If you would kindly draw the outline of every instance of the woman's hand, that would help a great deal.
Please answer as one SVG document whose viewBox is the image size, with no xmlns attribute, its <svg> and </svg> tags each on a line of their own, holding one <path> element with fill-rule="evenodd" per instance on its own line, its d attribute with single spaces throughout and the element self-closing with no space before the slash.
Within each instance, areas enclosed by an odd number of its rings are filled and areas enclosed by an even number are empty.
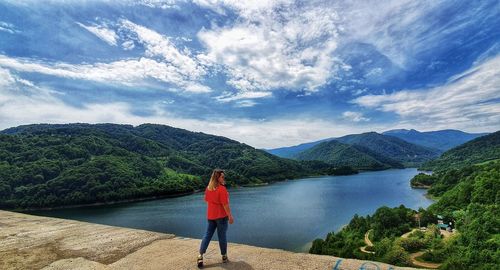
<svg viewBox="0 0 500 270">
<path fill-rule="evenodd" d="M 232 215 L 230 215 L 229 218 L 229 224 L 233 224 L 234 223 L 234 219 Z"/>
</svg>

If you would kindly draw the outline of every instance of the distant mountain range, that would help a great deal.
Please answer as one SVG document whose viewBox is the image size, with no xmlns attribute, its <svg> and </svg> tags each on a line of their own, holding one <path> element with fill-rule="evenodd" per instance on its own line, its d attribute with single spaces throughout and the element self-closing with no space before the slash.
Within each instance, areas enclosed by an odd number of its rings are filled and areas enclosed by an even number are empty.
<svg viewBox="0 0 500 270">
<path fill-rule="evenodd" d="M 489 133 L 468 133 L 458 130 L 451 130 L 453 129 L 434 131 L 424 132 L 420 132 L 416 130 L 412 129 L 409 130 L 405 129 L 397 129 L 384 132 L 381 134 L 397 137 L 411 143 L 432 148 L 438 149 L 444 152 L 454 147 L 481 136 L 487 135 Z"/>
<path fill-rule="evenodd" d="M 273 149 L 262 149 L 265 151 L 274 155 L 281 157 L 288 158 L 292 158 L 299 153 L 312 147 L 323 142 L 329 141 L 335 139 L 333 138 L 329 138 L 321 140 L 307 143 L 305 143 L 293 146 L 277 148 Z"/>
<path fill-rule="evenodd" d="M 430 148 L 433 148 L 443 152 L 456 146 L 464 143 L 478 137 L 485 135 L 489 133 L 468 133 L 458 130 L 443 130 L 424 132 L 420 132 L 413 129 L 409 130 L 405 129 L 397 129 L 384 132 L 381 134 L 396 137 L 410 143 Z M 336 139 L 332 137 L 321 140 L 301 144 L 293 146 L 270 149 L 264 149 L 265 151 L 278 156 L 288 158 L 292 158 L 301 152 L 311 148 L 323 142 Z"/>
<path fill-rule="evenodd" d="M 441 171 L 449 169 L 456 169 L 475 164 L 487 162 L 500 159 L 500 131 L 499 131 L 474 139 L 449 150 L 444 153 L 437 159 L 424 163 L 421 168 L 424 169 L 437 171 Z"/>
<path fill-rule="evenodd" d="M 439 150 L 416 145 L 405 141 L 398 138 L 373 132 L 368 133 L 349 135 L 323 142 L 315 145 L 292 156 L 292 158 L 300 160 L 319 160 L 338 166 L 348 165 L 358 169 L 372 169 L 401 168 L 405 166 L 414 166 L 438 157 L 440 152 Z"/>
</svg>

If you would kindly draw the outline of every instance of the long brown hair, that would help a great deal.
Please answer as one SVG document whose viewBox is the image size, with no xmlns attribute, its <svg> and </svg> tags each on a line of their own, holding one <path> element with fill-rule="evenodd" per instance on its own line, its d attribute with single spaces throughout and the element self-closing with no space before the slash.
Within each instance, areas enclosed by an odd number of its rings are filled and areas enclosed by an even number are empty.
<svg viewBox="0 0 500 270">
<path fill-rule="evenodd" d="M 215 190 L 218 186 L 219 185 L 218 180 L 222 173 L 223 174 L 224 174 L 224 170 L 220 169 L 214 169 L 209 182 L 208 185 L 208 190 L 212 190 L 211 191 Z"/>
</svg>

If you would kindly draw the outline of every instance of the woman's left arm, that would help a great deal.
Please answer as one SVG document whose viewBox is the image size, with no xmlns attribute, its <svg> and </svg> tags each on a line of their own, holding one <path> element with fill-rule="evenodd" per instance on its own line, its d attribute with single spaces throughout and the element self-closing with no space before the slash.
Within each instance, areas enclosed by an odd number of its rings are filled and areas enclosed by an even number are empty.
<svg viewBox="0 0 500 270">
<path fill-rule="evenodd" d="M 229 194 L 226 188 L 224 187 L 220 189 L 219 194 L 220 198 L 220 202 L 222 205 L 229 219 L 229 223 L 232 224 L 234 221 L 233 216 L 232 216 L 229 204 Z"/>
<path fill-rule="evenodd" d="M 231 224 L 233 224 L 234 220 L 233 216 L 232 216 L 229 204 L 223 204 L 223 207 L 227 215 L 228 215 L 230 225 Z"/>
</svg>

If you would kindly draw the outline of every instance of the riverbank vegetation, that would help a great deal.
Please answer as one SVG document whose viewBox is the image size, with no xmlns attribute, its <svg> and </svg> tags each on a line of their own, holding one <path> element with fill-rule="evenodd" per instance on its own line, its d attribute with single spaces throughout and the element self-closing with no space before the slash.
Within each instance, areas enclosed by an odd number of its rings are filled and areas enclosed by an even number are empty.
<svg viewBox="0 0 500 270">
<path fill-rule="evenodd" d="M 401 206 L 397 208 L 380 207 L 373 216 L 360 217 L 356 215 L 348 225 L 338 232 L 330 232 L 325 239 L 316 239 L 310 249 L 310 253 L 332 255 L 353 258 L 375 260 L 402 266 L 410 266 L 414 264 L 412 255 L 421 254 L 416 260 L 438 263 L 441 269 L 495 269 L 500 263 L 500 180 L 500 161 L 493 161 L 470 166 L 442 171 L 431 176 L 420 176 L 416 179 L 432 186 L 428 192 L 439 199 L 427 209 L 415 211 Z M 440 231 L 436 226 L 437 220 L 437 215 L 443 216 L 443 224 L 451 222 L 456 230 L 450 238 L 442 238 Z M 372 229 L 370 235 L 374 245 L 371 249 L 375 254 L 361 252 L 360 247 L 364 246 L 364 233 Z M 419 225 L 428 227 L 425 232 L 418 229 Z M 413 228 L 418 228 L 409 234 Z"/>
</svg>

